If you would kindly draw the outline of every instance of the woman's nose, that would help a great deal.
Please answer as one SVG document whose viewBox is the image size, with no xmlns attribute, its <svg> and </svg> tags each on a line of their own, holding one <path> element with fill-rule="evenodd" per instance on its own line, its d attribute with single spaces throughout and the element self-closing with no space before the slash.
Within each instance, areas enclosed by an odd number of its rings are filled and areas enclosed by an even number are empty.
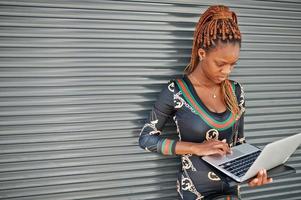
<svg viewBox="0 0 301 200">
<path fill-rule="evenodd" d="M 222 68 L 222 73 L 226 75 L 229 75 L 230 74 L 232 69 L 231 65 L 227 65 Z"/>
</svg>

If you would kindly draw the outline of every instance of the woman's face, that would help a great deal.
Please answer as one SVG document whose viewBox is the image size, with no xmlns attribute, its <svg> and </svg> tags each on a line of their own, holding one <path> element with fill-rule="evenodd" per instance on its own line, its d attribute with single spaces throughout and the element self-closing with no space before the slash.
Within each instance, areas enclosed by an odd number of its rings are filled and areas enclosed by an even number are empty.
<svg viewBox="0 0 301 200">
<path fill-rule="evenodd" d="M 205 76 L 213 82 L 217 84 L 219 84 L 226 79 L 227 79 L 230 73 L 233 69 L 235 65 L 239 58 L 240 48 L 238 43 L 234 43 L 224 44 L 219 43 L 216 47 L 206 52 L 202 49 L 199 49 L 199 54 L 202 58 L 201 65 L 202 70 Z"/>
</svg>

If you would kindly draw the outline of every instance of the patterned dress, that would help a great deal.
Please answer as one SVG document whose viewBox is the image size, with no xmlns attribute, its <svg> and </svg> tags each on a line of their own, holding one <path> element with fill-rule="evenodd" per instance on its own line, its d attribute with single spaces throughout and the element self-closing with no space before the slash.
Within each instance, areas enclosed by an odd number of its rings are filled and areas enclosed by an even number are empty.
<svg viewBox="0 0 301 200">
<path fill-rule="evenodd" d="M 168 118 L 172 117 L 177 127 L 177 132 L 179 137 L 178 141 L 201 143 L 207 140 L 213 139 L 220 140 L 226 139 L 227 143 L 231 146 L 243 143 L 244 139 L 243 127 L 244 123 L 245 101 L 243 89 L 239 83 L 231 80 L 232 90 L 236 97 L 240 110 L 239 116 L 234 116 L 228 109 L 222 113 L 216 113 L 209 110 L 198 96 L 192 84 L 185 74 L 182 78 L 170 81 L 162 90 L 157 101 L 156 101 L 148 119 L 141 131 L 139 139 L 140 146 L 145 149 L 152 152 L 157 152 L 166 155 L 175 155 L 175 147 L 177 140 L 166 138 L 160 134 Z M 204 162 L 199 156 L 189 154 L 185 155 L 181 155 L 181 168 L 179 171 L 177 183 L 177 190 L 181 199 L 188 200 L 196 200 L 207 199 L 206 197 L 219 193 L 239 193 L 238 188 L 229 188 L 224 178 Z"/>
</svg>

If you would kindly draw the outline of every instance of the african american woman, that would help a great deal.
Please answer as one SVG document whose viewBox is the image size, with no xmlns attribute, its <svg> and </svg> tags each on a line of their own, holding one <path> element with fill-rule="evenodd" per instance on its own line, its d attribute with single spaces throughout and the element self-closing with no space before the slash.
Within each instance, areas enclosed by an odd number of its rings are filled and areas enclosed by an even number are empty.
<svg viewBox="0 0 301 200">
<path fill-rule="evenodd" d="M 239 58 L 241 43 L 241 34 L 238 25 L 236 14 L 227 7 L 220 5 L 216 5 L 208 8 L 200 18 L 195 28 L 191 59 L 184 71 L 184 75 L 180 78 L 171 80 L 163 89 L 154 105 L 146 124 L 142 128 L 139 139 L 140 146 L 150 152 L 156 152 L 165 155 L 181 155 L 181 168 L 178 175 L 177 184 L 177 189 L 180 199 L 191 200 L 213 199 L 221 194 L 226 195 L 224 199 L 229 199 L 232 197 L 240 198 L 239 186 L 229 187 L 224 178 L 219 175 L 200 158 L 201 156 L 217 154 L 224 155 L 231 152 L 231 147 L 245 142 L 244 129 L 245 98 L 243 88 L 238 82 L 228 79 L 230 74 Z M 168 118 L 172 118 L 177 126 L 177 132 L 180 139 L 173 139 L 162 136 L 161 132 Z M 249 186 L 258 186 L 271 182 L 272 178 L 268 178 L 266 170 L 260 170 L 256 177 L 249 181 Z"/>
</svg>

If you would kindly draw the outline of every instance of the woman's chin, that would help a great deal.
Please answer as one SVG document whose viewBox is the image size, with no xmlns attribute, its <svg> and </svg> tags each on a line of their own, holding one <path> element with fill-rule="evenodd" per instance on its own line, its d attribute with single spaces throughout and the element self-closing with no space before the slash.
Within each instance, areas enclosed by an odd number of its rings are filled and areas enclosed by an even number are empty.
<svg viewBox="0 0 301 200">
<path fill-rule="evenodd" d="M 216 78 L 214 82 L 218 84 L 221 84 L 224 80 L 225 82 L 226 78 L 222 78 L 218 77 L 219 78 Z"/>
</svg>

